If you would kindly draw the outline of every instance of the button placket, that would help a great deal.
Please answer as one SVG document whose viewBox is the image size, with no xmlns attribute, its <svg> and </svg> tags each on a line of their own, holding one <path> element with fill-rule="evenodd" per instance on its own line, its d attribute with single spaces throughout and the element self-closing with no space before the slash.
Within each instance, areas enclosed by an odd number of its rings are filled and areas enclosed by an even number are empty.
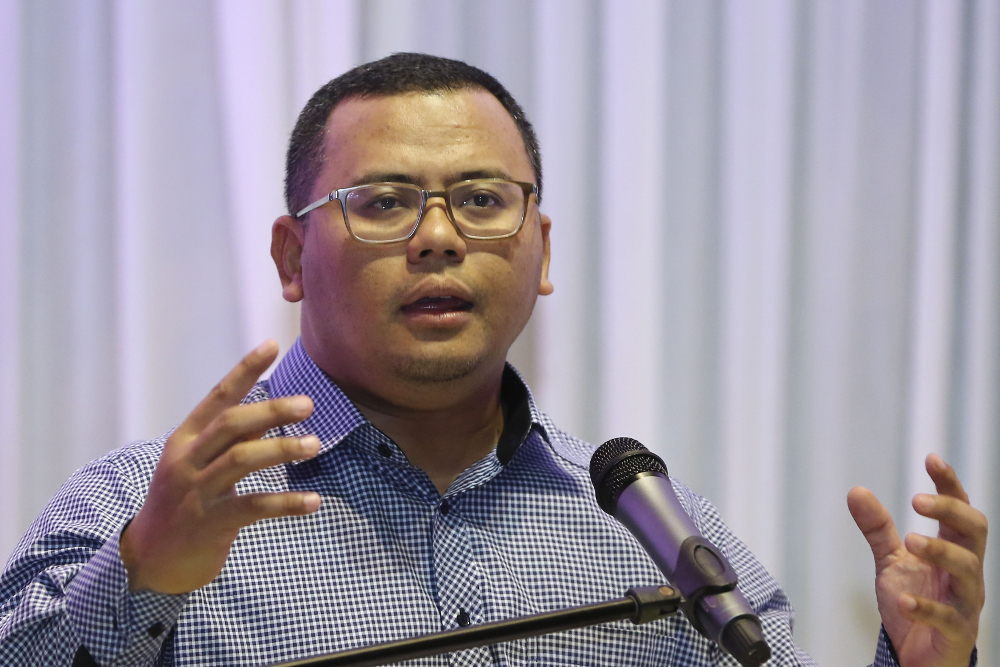
<svg viewBox="0 0 1000 667">
<path fill-rule="evenodd" d="M 357 447 L 366 458 L 370 468 L 384 479 L 407 491 L 412 496 L 424 502 L 431 501 L 439 495 L 427 475 L 420 469 L 408 464 L 406 459 L 393 443 L 380 434 L 375 442 L 363 442 L 355 443 Z"/>
<path fill-rule="evenodd" d="M 438 600 L 443 629 L 454 629 L 484 622 L 479 571 L 480 568 L 469 540 L 469 531 L 461 517 L 460 506 L 454 497 L 447 497 L 439 502 L 432 530 L 432 545 Z M 483 647 L 461 652 L 462 664 L 491 664 L 492 660 L 488 650 Z"/>
</svg>

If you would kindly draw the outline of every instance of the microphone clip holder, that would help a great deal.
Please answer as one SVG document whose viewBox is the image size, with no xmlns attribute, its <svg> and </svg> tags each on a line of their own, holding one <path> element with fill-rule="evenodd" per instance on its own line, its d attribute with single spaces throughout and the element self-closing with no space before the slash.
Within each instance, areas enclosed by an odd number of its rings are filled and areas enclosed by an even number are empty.
<svg viewBox="0 0 1000 667">
<path fill-rule="evenodd" d="M 737 584 L 737 574 L 727 560 L 718 554 L 716 547 L 701 535 L 692 535 L 684 540 L 680 547 L 676 566 L 670 582 L 678 588 L 684 599 L 681 608 L 698 632 L 711 639 L 709 634 L 703 626 L 696 611 L 698 605 L 705 596 L 724 593 L 734 590 Z"/>
</svg>

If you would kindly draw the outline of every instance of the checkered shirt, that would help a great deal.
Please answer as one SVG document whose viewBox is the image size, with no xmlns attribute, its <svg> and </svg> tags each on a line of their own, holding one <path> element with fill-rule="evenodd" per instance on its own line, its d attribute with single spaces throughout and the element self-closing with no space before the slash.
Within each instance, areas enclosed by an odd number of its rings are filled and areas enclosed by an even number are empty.
<svg viewBox="0 0 1000 667">
<path fill-rule="evenodd" d="M 262 470 L 239 482 L 238 492 L 318 491 L 323 503 L 315 514 L 261 521 L 241 531 L 219 576 L 211 584 L 184 596 L 129 592 L 118 546 L 119 533 L 142 504 L 166 437 L 124 447 L 86 466 L 71 477 L 23 537 L 0 580 L 0 665 L 264 665 L 434 632 L 621 597 L 629 587 L 662 584 L 665 578 L 626 529 L 597 506 L 587 469 L 593 447 L 560 431 L 534 404 L 523 382 L 509 366 L 505 374 L 505 428 L 498 449 L 463 472 L 442 497 L 423 471 L 409 464 L 401 449 L 368 422 L 296 342 L 269 379 L 254 386 L 246 402 L 298 394 L 311 395 L 316 407 L 311 418 L 269 434 L 317 435 L 323 444 L 315 459 Z M 619 622 L 412 661 L 412 665 L 597 666 L 643 667 L 737 665 L 679 615 L 642 625 Z M 774 655 L 768 666 L 814 665 L 792 640 L 793 612 L 783 591 L 745 546 L 730 532 L 711 503 L 674 481 L 675 491 L 696 525 L 729 559 L 739 576 L 739 587 L 760 617 Z M 897 665 L 882 633 L 874 665 Z M 518 420 L 524 427 L 515 440 L 501 447 Z"/>
</svg>

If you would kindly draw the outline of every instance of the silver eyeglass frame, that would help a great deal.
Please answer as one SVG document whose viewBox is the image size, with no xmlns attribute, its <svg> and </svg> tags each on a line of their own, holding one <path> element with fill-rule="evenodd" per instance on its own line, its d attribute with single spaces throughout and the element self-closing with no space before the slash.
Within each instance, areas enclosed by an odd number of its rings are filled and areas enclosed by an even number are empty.
<svg viewBox="0 0 1000 667">
<path fill-rule="evenodd" d="M 411 239 L 416 233 L 423 219 L 427 202 L 430 198 L 439 197 L 444 199 L 448 218 L 460 236 L 473 240 L 499 240 L 515 236 L 524 225 L 531 194 L 538 196 L 538 188 L 535 184 L 504 179 L 490 179 L 473 179 L 453 183 L 443 190 L 425 190 L 408 183 L 369 183 L 336 190 L 310 204 L 296 213 L 294 218 L 301 219 L 310 212 L 334 200 L 339 201 L 344 222 L 352 238 L 362 243 L 375 244 L 397 243 Z M 420 206 L 417 217 L 410 232 L 404 237 L 387 240 L 373 240 L 359 238 L 351 227 L 346 207 L 346 197 L 353 191 L 363 188 L 380 185 L 402 186 L 420 191 L 421 199 Z M 469 183 L 482 181 L 511 183 L 520 187 L 524 194 L 521 219 L 517 227 L 512 232 L 499 236 L 477 236 L 468 234 L 463 231 L 455 219 L 449 194 L 455 188 Z"/>
</svg>

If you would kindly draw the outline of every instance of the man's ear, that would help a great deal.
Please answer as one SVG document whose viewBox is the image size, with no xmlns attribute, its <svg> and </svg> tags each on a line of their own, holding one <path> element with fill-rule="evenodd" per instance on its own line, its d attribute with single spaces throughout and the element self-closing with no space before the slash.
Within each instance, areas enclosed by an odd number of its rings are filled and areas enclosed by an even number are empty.
<svg viewBox="0 0 1000 667">
<path fill-rule="evenodd" d="M 548 295 L 552 293 L 554 289 L 553 285 L 548 278 L 548 272 L 550 257 L 550 237 L 551 219 L 546 215 L 540 215 L 541 227 L 541 231 L 543 246 L 543 255 L 541 277 L 539 289 L 539 295 Z"/>
<path fill-rule="evenodd" d="M 277 269 L 283 288 L 283 296 L 286 301 L 293 302 L 300 301 L 304 295 L 301 260 L 304 242 L 305 230 L 301 222 L 287 215 L 277 218 L 272 227 L 272 239 L 270 252 Z"/>
</svg>

